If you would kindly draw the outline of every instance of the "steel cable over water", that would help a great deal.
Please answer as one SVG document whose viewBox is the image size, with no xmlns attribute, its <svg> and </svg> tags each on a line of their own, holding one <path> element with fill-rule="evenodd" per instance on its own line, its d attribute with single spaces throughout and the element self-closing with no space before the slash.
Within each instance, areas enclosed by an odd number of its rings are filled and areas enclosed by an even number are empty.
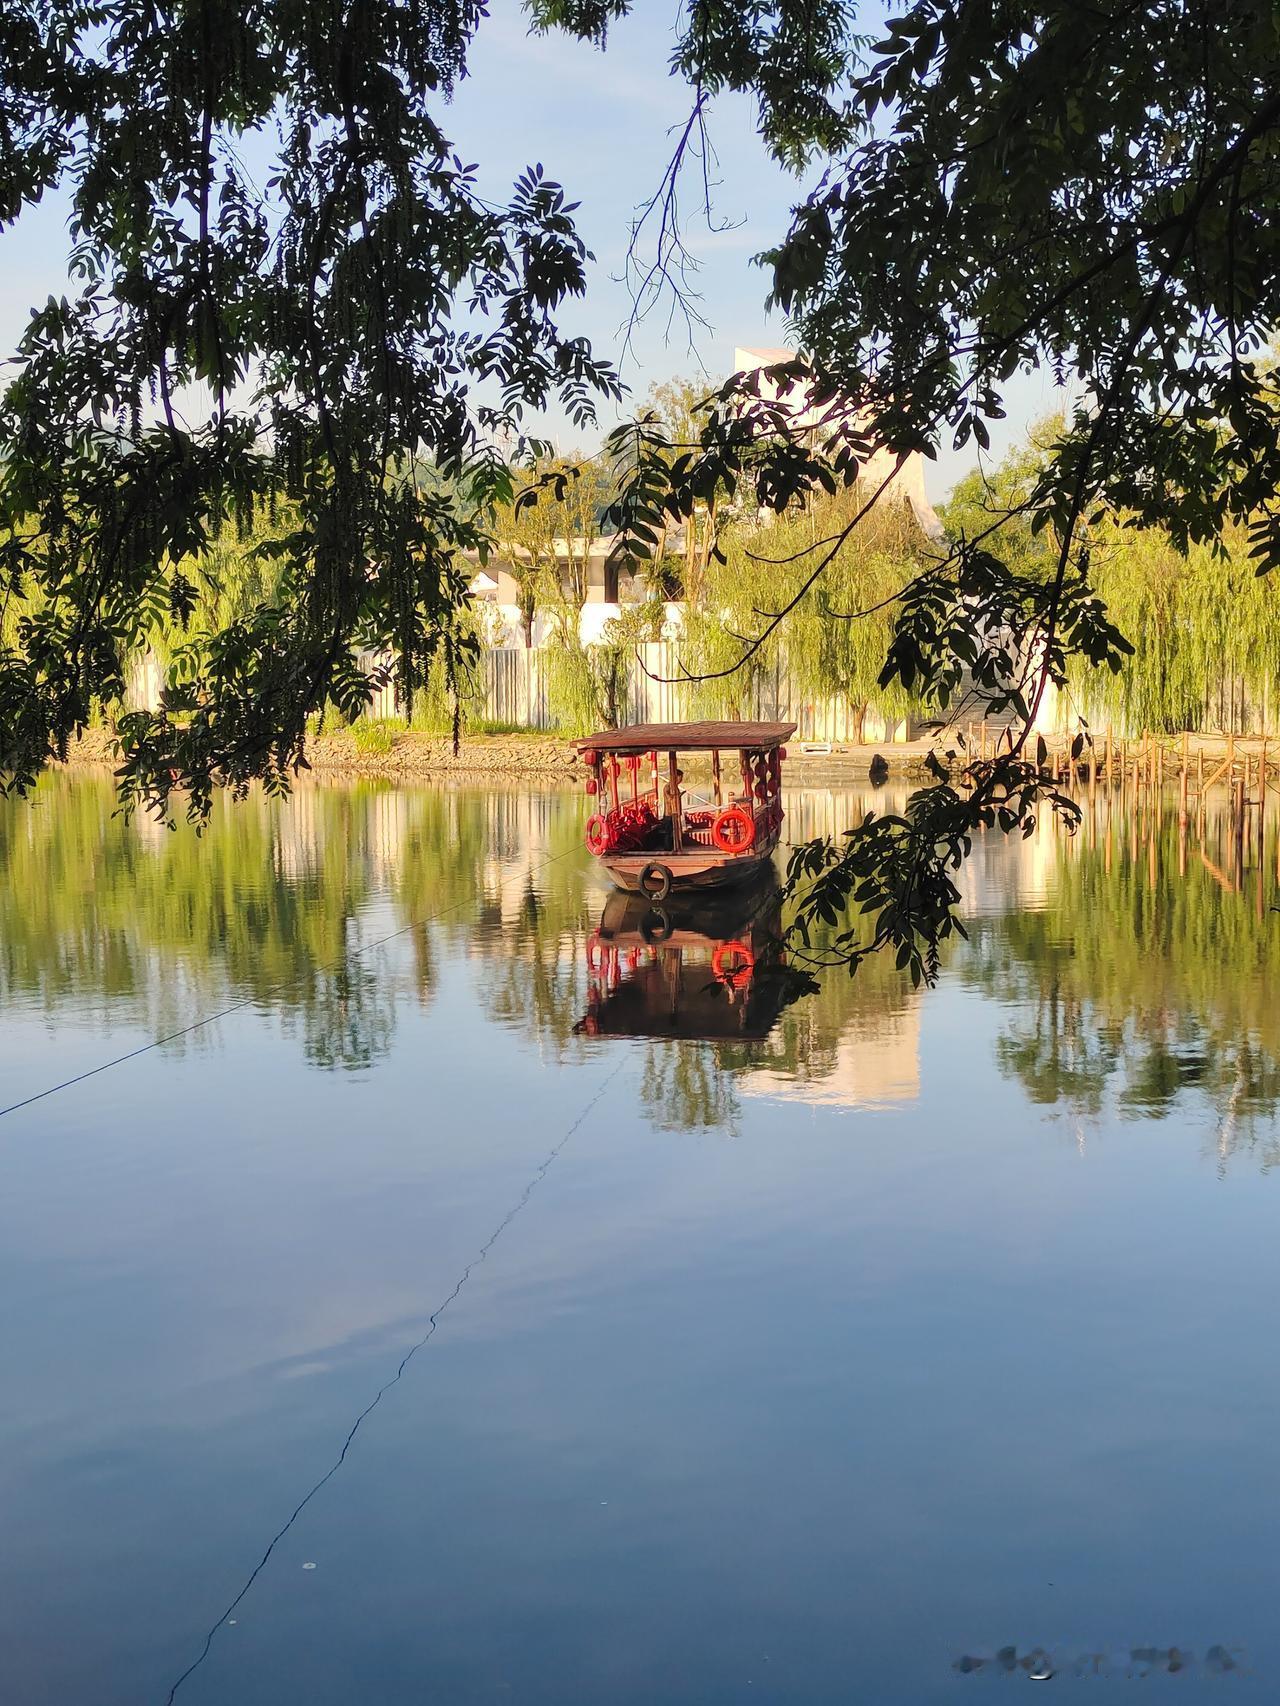
<svg viewBox="0 0 1280 1706">
<path fill-rule="evenodd" d="M 209 1629 L 200 1653 L 169 1689 L 164 1706 L 172 1706 L 179 1689 L 208 1657 L 218 1632 L 247 1595 L 276 1548 L 311 1501 L 341 1468 L 360 1428 L 388 1391 L 399 1383 L 413 1357 L 432 1339 L 442 1315 L 457 1298 L 475 1268 L 483 1263 L 502 1234 L 525 1207 L 561 1152 L 581 1127 L 625 1064 L 624 1056 L 604 1078 L 566 1131 L 540 1164 L 517 1199 L 461 1273 L 452 1290 L 430 1316 L 426 1333 L 405 1352 L 396 1370 L 354 1420 L 333 1463 L 311 1487 L 267 1545 L 265 1551 L 236 1594 Z"/>
<path fill-rule="evenodd" d="M 0 1108 L 0 1118 L 19 1111 L 53 1095 L 182 1038 L 262 1000 L 261 996 L 254 994 L 243 998 L 137 1047 Z M 417 928 L 441 920 L 469 904 L 475 896 L 469 896 L 424 917 L 416 919 L 381 937 L 348 950 L 340 961 L 316 968 L 323 973 L 335 971 L 349 960 L 380 947 Z M 561 853 L 552 855 L 528 873 L 530 877 L 538 875 L 560 861 L 577 853 L 576 847 Z"/>
</svg>

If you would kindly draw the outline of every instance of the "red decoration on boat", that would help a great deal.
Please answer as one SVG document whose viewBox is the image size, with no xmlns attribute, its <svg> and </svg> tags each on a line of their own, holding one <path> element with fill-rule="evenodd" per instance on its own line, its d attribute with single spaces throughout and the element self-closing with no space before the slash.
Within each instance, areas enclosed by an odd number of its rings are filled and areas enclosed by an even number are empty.
<svg viewBox="0 0 1280 1706">
<path fill-rule="evenodd" d="M 598 800 L 588 833 L 588 846 L 619 886 L 652 897 L 659 879 L 663 892 L 743 883 L 767 864 L 776 847 L 780 808 L 782 741 L 795 732 L 793 724 L 735 721 L 639 725 L 604 731 L 576 743 L 595 781 Z M 703 768 L 683 768 L 686 754 L 711 756 L 709 778 Z M 623 768 L 632 781 L 625 800 L 618 783 Z M 734 770 L 726 771 L 722 758 L 734 754 Z"/>
</svg>

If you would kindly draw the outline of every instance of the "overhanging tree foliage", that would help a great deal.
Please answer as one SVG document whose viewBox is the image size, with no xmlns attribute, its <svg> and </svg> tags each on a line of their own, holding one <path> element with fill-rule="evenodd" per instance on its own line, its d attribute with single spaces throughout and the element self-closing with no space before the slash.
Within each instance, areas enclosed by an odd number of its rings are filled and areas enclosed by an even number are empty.
<svg viewBox="0 0 1280 1706">
<path fill-rule="evenodd" d="M 584 253 L 561 192 L 530 170 L 505 207 L 487 206 L 441 136 L 433 109 L 460 73 L 481 9 L 467 4 L 80 4 L 34 0 L 1 21 L 0 212 L 10 219 L 56 181 L 73 184 L 82 297 L 36 315 L 2 409 L 5 592 L 30 606 L 0 665 L 0 772 L 23 785 L 83 721 L 94 697 L 118 698 L 122 654 L 152 625 L 182 620 L 192 595 L 171 565 L 226 516 L 286 496 L 299 507 L 278 602 L 192 643 L 163 710 L 123 722 L 125 791 L 162 804 L 176 776 L 201 809 L 214 782 L 280 781 L 300 753 L 305 715 L 329 697 L 354 705 L 366 691 L 358 647 L 386 647 L 407 690 L 444 656 L 464 587 L 457 552 L 486 546 L 485 506 L 511 489 L 487 443 L 558 389 L 580 421 L 614 378 L 553 316 L 584 285 Z M 1276 202 L 1280 161 L 1280 27 L 1272 0 L 915 0 L 863 54 L 852 0 L 688 0 L 671 61 L 690 86 L 690 116 L 653 209 L 653 278 L 679 280 L 678 179 L 722 89 L 754 95 L 763 136 L 779 161 L 818 173 L 769 261 L 773 301 L 791 317 L 803 360 L 722 386 L 687 448 L 645 417 L 610 441 L 621 479 L 612 518 L 638 557 L 718 492 L 778 508 L 854 483 L 874 452 L 929 453 L 945 434 L 983 444 L 1015 374 L 1047 363 L 1075 376 L 1083 399 L 1019 512 L 1051 542 L 1050 572 L 1027 574 L 996 523 L 909 579 L 901 591 L 882 680 L 947 704 L 965 682 L 989 708 L 1023 718 L 1023 737 L 995 762 L 948 765 L 902 818 L 876 819 L 802 856 L 811 919 L 831 921 L 852 897 L 872 915 L 870 935 L 836 939 L 849 963 L 885 943 L 920 977 L 953 924 L 953 871 L 979 826 L 1026 826 L 1038 809 L 1071 805 L 1045 786 L 1028 734 L 1045 682 L 1064 680 L 1073 660 L 1117 668 L 1128 649 L 1091 577 L 1091 532 L 1110 512 L 1166 529 L 1179 546 L 1247 528 L 1262 570 L 1280 561 L 1280 402 L 1260 355 L 1280 311 Z M 881 481 L 834 534 L 814 543 L 807 571 L 743 642 L 747 657 L 821 578 L 884 490 Z M 606 43 L 630 0 L 530 0 L 533 23 Z M 241 137 L 278 126 L 270 194 L 259 195 L 235 154 Z M 422 458 L 447 476 L 425 493 L 413 475 Z M 481 379 L 496 401 L 474 406 Z"/>
<path fill-rule="evenodd" d="M 917 978 L 935 968 L 937 941 L 955 927 L 953 873 L 979 827 L 1026 828 L 1045 805 L 1071 817 L 1072 803 L 1046 783 L 1036 759 L 1032 723 L 1047 683 L 1064 684 L 1073 660 L 1118 670 L 1130 648 L 1100 600 L 1090 564 L 1093 529 L 1114 519 L 1164 529 L 1177 547 L 1217 542 L 1225 528 L 1247 529 L 1259 573 L 1280 563 L 1280 400 L 1264 352 L 1280 316 L 1280 17 L 1269 0 L 1008 0 L 988 7 L 916 0 L 871 48 L 867 65 L 827 89 L 856 135 L 830 157 L 769 262 L 773 301 L 789 313 L 805 359 L 763 375 L 739 375 L 712 401 L 703 430 L 672 482 L 661 479 L 653 422 L 630 433 L 631 477 L 617 513 L 643 551 L 659 516 L 687 509 L 709 482 L 752 478 L 760 502 L 781 502 L 862 470 L 872 451 L 931 454 L 944 435 L 984 447 L 1014 375 L 1046 364 L 1075 380 L 1082 399 L 1016 514 L 998 518 L 903 586 L 882 678 L 952 707 L 963 684 L 989 710 L 1021 719 L 1021 736 L 993 762 L 959 755 L 898 819 L 872 818 L 843 839 L 802 850 L 792 874 L 812 880 L 805 917 L 832 921 L 852 899 L 872 916 L 870 932 L 847 931 L 837 949 L 854 966 L 869 947 L 892 946 Z M 747 661 L 827 572 L 866 513 L 860 505 L 848 525 L 814 546 L 798 590 L 758 614 L 741 656 Z M 729 80 L 750 61 L 709 24 L 699 91 Z M 1050 542 L 1050 569 L 1028 568 L 1018 529 L 1007 542 L 1005 524 L 1023 517 Z M 767 386 L 789 390 L 803 408 L 790 433 L 784 412 L 756 401 Z M 695 23 L 721 8 L 691 7 Z"/>
<path fill-rule="evenodd" d="M 7 223 L 57 185 L 71 192 L 74 292 L 34 312 L 0 407 L 0 597 L 22 617 L 0 656 L 0 781 L 23 788 L 85 723 L 96 700 L 119 704 L 129 652 L 191 618 L 199 592 L 183 570 L 229 517 L 247 530 L 257 510 L 287 503 L 296 522 L 281 541 L 277 594 L 238 619 L 191 630 L 176 654 L 163 707 L 120 717 L 125 798 L 163 805 L 178 780 L 202 813 L 214 784 L 281 783 L 300 758 L 307 714 L 331 701 L 351 713 L 378 684 L 359 663 L 362 650 L 385 655 L 406 697 L 463 645 L 453 625 L 471 574 L 459 553 L 486 549 L 485 507 L 511 490 L 494 438 L 519 436 L 525 411 L 558 397 L 580 424 L 591 422 L 594 396 L 618 393 L 611 371 L 555 322 L 556 309 L 584 290 L 586 253 L 563 192 L 531 166 L 504 205 L 489 204 L 439 128 L 438 110 L 460 74 L 482 6 L 386 0 L 80 4 L 80 0 L 31 0 L 0 19 L 0 215 Z"/>
</svg>

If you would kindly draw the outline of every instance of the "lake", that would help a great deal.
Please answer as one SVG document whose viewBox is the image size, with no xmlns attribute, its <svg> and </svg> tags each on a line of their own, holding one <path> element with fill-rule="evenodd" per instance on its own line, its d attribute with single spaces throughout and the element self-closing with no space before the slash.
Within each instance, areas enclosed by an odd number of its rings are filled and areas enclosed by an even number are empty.
<svg viewBox="0 0 1280 1706">
<path fill-rule="evenodd" d="M 353 1706 L 357 1702 L 565 1706 L 987 1699 L 998 1674 L 1095 1667 L 1088 1698 L 1131 1698 L 1129 1672 L 1180 1698 L 1276 1696 L 1280 1366 L 1275 1353 L 1280 1076 L 1275 819 L 1237 855 L 1220 810 L 1180 833 L 1175 803 L 1099 799 L 1080 833 L 982 842 L 965 877 L 968 931 L 933 991 L 917 993 L 886 963 L 808 981 L 750 957 L 774 929 L 768 895 L 706 934 L 622 915 L 581 846 L 584 803 L 574 794 L 309 784 L 286 802 L 221 803 L 205 836 L 117 818 L 106 778 L 53 775 L 30 803 L 0 803 L 0 1284 L 0 1698 L 9 1706 Z M 794 791 L 787 833 L 834 830 L 894 795 Z"/>
</svg>

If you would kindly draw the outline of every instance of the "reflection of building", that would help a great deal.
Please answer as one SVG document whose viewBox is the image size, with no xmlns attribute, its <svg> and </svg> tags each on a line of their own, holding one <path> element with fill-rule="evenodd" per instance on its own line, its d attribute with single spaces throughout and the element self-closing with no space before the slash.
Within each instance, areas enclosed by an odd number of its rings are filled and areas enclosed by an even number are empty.
<svg viewBox="0 0 1280 1706">
<path fill-rule="evenodd" d="M 873 1109 L 917 1100 L 920 1088 L 919 1048 L 920 1032 L 920 1000 L 913 995 L 904 1007 L 873 1017 L 854 1018 L 836 1042 L 834 1064 L 819 1074 L 796 1075 L 771 1067 L 747 1068 L 737 1084 L 741 1094 L 818 1105 Z"/>
<path fill-rule="evenodd" d="M 978 834 L 974 839 L 972 851 L 956 878 L 963 895 L 961 913 L 968 917 L 1003 915 L 1013 911 L 1040 911 L 1046 907 L 1052 878 L 1068 834 L 1056 822 L 1047 807 L 1038 816 L 1035 831 L 1025 839 L 1020 832 L 1008 834 L 997 829 Z"/>
</svg>

